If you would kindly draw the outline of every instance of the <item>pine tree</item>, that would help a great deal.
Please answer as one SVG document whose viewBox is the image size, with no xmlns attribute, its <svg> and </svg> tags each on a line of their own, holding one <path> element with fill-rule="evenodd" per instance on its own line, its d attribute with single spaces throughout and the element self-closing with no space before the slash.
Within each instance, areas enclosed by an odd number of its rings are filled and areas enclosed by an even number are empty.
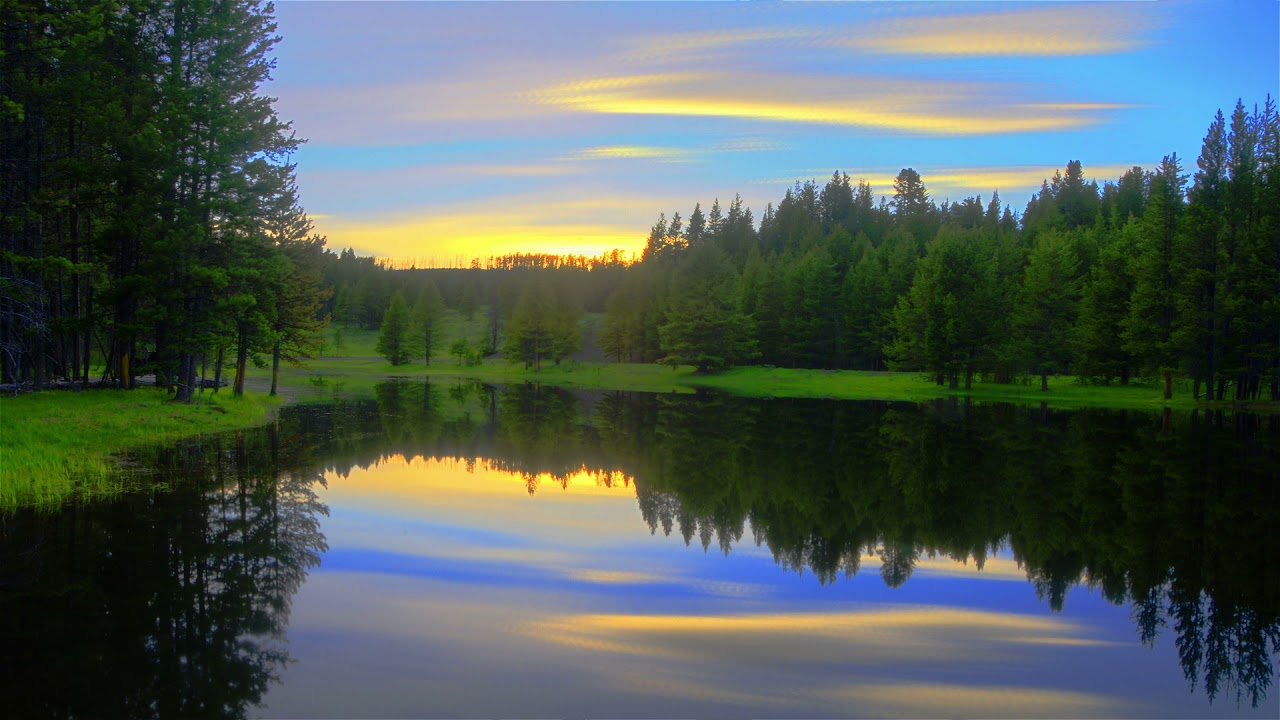
<svg viewBox="0 0 1280 720">
<path fill-rule="evenodd" d="M 1140 220 L 1130 214 L 1128 221 L 1119 231 L 1115 240 L 1101 249 L 1098 262 L 1094 265 L 1084 284 L 1077 323 L 1073 333 L 1073 343 L 1076 374 L 1086 377 L 1099 377 L 1109 384 L 1112 378 L 1119 378 L 1122 384 L 1128 383 L 1134 360 L 1117 339 L 1121 336 L 1128 314 L 1128 302 L 1135 288 L 1132 267 L 1141 232 Z"/>
<path fill-rule="evenodd" d="M 1227 179 L 1227 155 L 1224 116 L 1218 112 L 1204 139 L 1193 186 L 1188 192 L 1184 237 L 1175 260 L 1179 269 L 1176 301 L 1177 319 L 1172 341 L 1184 354 L 1186 367 L 1193 379 L 1196 396 L 1203 383 L 1206 399 L 1213 399 L 1222 359 L 1222 336 L 1226 319 L 1220 309 L 1220 285 L 1223 280 L 1223 189 Z"/>
<path fill-rule="evenodd" d="M 755 356 L 756 350 L 749 319 L 741 310 L 741 290 L 738 275 L 722 252 L 714 246 L 706 245 L 691 254 L 674 279 L 665 323 L 659 330 L 661 348 L 665 355 L 661 362 L 674 366 L 685 364 L 692 365 L 700 372 L 715 371 L 744 362 Z"/>
<path fill-rule="evenodd" d="M 430 365 L 431 357 L 441 340 L 439 329 L 444 308 L 444 301 L 434 282 L 429 277 L 423 285 L 411 313 L 411 322 L 414 338 L 422 349 L 425 365 Z"/>
<path fill-rule="evenodd" d="M 580 309 L 557 294 L 548 277 L 538 275 L 526 282 L 507 325 L 503 351 L 509 362 L 523 362 L 526 367 L 539 371 L 545 359 L 558 364 L 581 347 L 581 333 L 579 327 Z"/>
<path fill-rule="evenodd" d="M 1151 179 L 1148 206 L 1142 221 L 1142 237 L 1134 267 L 1135 285 L 1122 337 L 1124 349 L 1133 355 L 1143 371 L 1157 373 L 1163 378 L 1165 399 L 1172 396 L 1172 375 L 1180 367 L 1181 355 L 1175 342 L 1176 294 L 1178 282 L 1177 269 L 1177 254 L 1183 211 L 1184 176 L 1176 153 L 1163 158 L 1160 168 Z"/>
<path fill-rule="evenodd" d="M 930 246 L 928 253 L 920 263 L 909 291 L 899 299 L 893 314 L 894 338 L 885 350 L 896 368 L 926 370 L 940 384 L 949 379 L 952 388 L 958 388 L 960 375 L 964 375 L 966 388 L 971 385 L 973 375 L 991 365 L 996 334 L 997 256 L 988 236 L 946 226 Z"/>
<path fill-rule="evenodd" d="M 781 328 L 783 340 L 783 356 L 791 367 L 836 367 L 838 363 L 841 315 L 839 303 L 841 288 L 834 261 L 823 247 L 815 247 L 800 257 L 786 263 L 783 280 Z"/>
<path fill-rule="evenodd" d="M 409 342 L 409 310 L 403 294 L 398 291 L 392 296 L 390 305 L 384 315 L 376 347 L 377 352 L 381 354 L 394 366 L 407 363 L 410 357 Z"/>
<path fill-rule="evenodd" d="M 326 319 L 320 308 L 331 292 L 324 285 L 321 270 L 325 241 L 323 237 L 311 234 L 312 224 L 298 203 L 297 188 L 294 178 L 295 166 L 287 165 L 272 167 L 272 174 L 278 177 L 279 191 L 267 197 L 264 218 L 264 230 L 275 251 L 282 259 L 271 295 L 275 303 L 271 326 L 272 379 L 269 394 L 274 396 L 278 389 L 280 360 L 299 366 L 318 352 Z"/>
<path fill-rule="evenodd" d="M 1077 281 L 1078 261 L 1067 238 L 1055 232 L 1040 235 L 1029 259 L 1019 299 L 1012 316 L 1014 338 L 1029 369 L 1041 377 L 1041 391 L 1048 391 L 1048 376 L 1066 370 L 1070 363 L 1070 338 L 1078 301 Z"/>
</svg>

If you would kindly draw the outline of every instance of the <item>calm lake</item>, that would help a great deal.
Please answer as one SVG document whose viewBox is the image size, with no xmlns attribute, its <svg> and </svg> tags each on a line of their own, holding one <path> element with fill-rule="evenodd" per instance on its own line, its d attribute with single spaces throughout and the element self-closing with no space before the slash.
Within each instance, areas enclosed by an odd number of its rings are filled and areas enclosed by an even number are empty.
<svg viewBox="0 0 1280 720">
<path fill-rule="evenodd" d="M 51 512 L 20 512 L 0 518 L 0 715 L 18 718 L 358 717 L 429 718 L 1280 717 L 1275 658 L 1280 649 L 1280 418 L 1238 414 L 1059 411 L 945 401 L 926 405 L 568 391 L 548 387 L 405 381 L 381 385 L 374 399 L 285 408 L 275 425 L 133 456 L 130 467 L 170 488 Z"/>
</svg>

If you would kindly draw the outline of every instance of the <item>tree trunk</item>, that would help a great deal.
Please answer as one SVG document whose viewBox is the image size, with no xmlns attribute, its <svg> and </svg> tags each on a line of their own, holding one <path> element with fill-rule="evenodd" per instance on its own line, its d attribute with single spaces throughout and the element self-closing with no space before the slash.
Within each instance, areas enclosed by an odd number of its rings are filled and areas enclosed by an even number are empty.
<svg viewBox="0 0 1280 720">
<path fill-rule="evenodd" d="M 215 366 L 214 382 L 213 393 L 217 393 L 222 383 L 222 371 L 223 369 L 225 346 L 219 346 L 216 357 Z"/>
<path fill-rule="evenodd" d="M 273 346 L 272 359 L 272 380 L 269 395 L 273 397 L 277 394 L 280 357 L 280 344 L 278 340 Z"/>
<path fill-rule="evenodd" d="M 244 395 L 244 384 L 247 359 L 247 339 L 242 332 L 238 340 L 236 370 L 236 375 L 234 383 L 233 394 L 236 398 Z"/>
<path fill-rule="evenodd" d="M 82 360 L 83 364 L 82 387 L 87 388 L 89 383 L 89 379 L 91 363 L 91 358 L 93 353 L 92 346 L 92 328 L 90 324 L 86 323 L 83 338 L 84 354 Z M 93 292 L 92 275 L 86 277 L 86 315 L 92 318 L 93 312 Z"/>
<path fill-rule="evenodd" d="M 958 390 L 959 386 L 959 373 L 954 371 L 950 373 L 949 382 L 949 389 L 954 390 Z"/>
<path fill-rule="evenodd" d="M 176 384 L 175 401 L 187 403 L 191 402 L 193 398 L 196 375 L 196 366 L 194 354 L 189 352 L 180 353 L 178 376 Z"/>
<path fill-rule="evenodd" d="M 120 373 L 119 384 L 122 389 L 132 389 L 132 377 L 130 367 L 130 359 L 128 349 L 124 349 L 120 356 Z"/>
<path fill-rule="evenodd" d="M 35 340 L 35 351 L 31 359 L 30 363 L 34 373 L 34 384 L 37 389 L 44 388 L 46 381 L 46 363 L 45 358 L 46 350 L 43 335 L 39 333 Z"/>
<path fill-rule="evenodd" d="M 1121 370 L 1120 380 L 1122 386 L 1128 386 L 1130 379 L 1130 370 L 1127 366 Z"/>
<path fill-rule="evenodd" d="M 971 369 L 966 371 L 965 380 L 965 390 L 971 390 L 972 388 L 973 371 Z"/>
<path fill-rule="evenodd" d="M 1041 373 L 1041 386 L 1040 390 L 1043 392 L 1047 392 L 1049 390 L 1048 379 L 1047 373 Z"/>
<path fill-rule="evenodd" d="M 1167 400 L 1172 398 L 1172 375 L 1171 371 L 1166 371 L 1164 374 L 1164 392 L 1163 397 Z"/>
<path fill-rule="evenodd" d="M 201 406 L 207 372 L 207 352 L 202 352 L 200 356 L 200 369 L 199 388 L 196 394 L 196 405 L 197 409 Z"/>
</svg>

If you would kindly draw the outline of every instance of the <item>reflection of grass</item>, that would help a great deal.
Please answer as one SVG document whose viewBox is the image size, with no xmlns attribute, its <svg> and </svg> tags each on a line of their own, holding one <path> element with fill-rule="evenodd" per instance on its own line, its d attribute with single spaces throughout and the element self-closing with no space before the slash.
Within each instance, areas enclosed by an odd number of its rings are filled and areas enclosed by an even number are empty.
<svg viewBox="0 0 1280 720">
<path fill-rule="evenodd" d="M 262 395 L 236 399 L 223 391 L 215 399 L 207 392 L 201 407 L 171 403 L 163 390 L 145 388 L 132 391 L 111 390 L 91 391 L 53 391 L 0 399 L 0 506 L 52 504 L 71 497 L 96 495 L 121 491 L 119 481 L 111 479 L 115 462 L 111 456 L 122 454 L 126 449 L 162 443 L 197 434 L 246 427 L 261 423 L 275 403 Z"/>
</svg>

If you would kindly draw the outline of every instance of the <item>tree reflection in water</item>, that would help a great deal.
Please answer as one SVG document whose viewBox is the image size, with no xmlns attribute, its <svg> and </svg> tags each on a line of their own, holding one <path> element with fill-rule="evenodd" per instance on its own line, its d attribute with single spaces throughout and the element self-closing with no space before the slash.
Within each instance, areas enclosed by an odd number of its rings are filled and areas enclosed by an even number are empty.
<svg viewBox="0 0 1280 720">
<path fill-rule="evenodd" d="M 787 570 L 812 572 L 824 585 L 857 573 L 868 556 L 878 558 L 880 575 L 890 588 L 908 582 L 921 558 L 945 557 L 982 566 L 1000 548 L 1009 548 L 1043 601 L 1061 611 L 1071 588 L 1086 584 L 1117 605 L 1131 604 L 1138 635 L 1148 645 L 1172 631 L 1189 684 L 1202 686 L 1211 700 L 1224 693 L 1257 706 L 1275 676 L 1271 657 L 1280 650 L 1280 586 L 1273 571 L 1280 549 L 1279 417 L 1198 412 L 1167 418 L 1148 413 L 1087 410 L 1067 412 L 999 405 L 975 406 L 951 399 L 924 405 L 804 400 L 749 400 L 714 394 L 575 393 L 530 385 L 499 389 L 472 384 L 476 407 L 490 407 L 486 422 L 469 424 L 466 438 L 442 436 L 398 450 L 427 457 L 496 458 L 502 468 L 524 474 L 533 493 L 540 473 L 562 480 L 575 471 L 634 478 L 640 512 L 649 528 L 728 553 L 747 533 Z M 379 414 L 420 427 L 461 427 L 455 422 L 414 416 L 422 386 L 407 384 L 379 395 Z"/>
<path fill-rule="evenodd" d="M 285 635 L 291 599 L 326 548 L 317 517 L 328 513 L 314 490 L 323 477 L 309 467 L 308 442 L 293 442 L 274 426 L 266 431 L 248 431 L 153 453 L 145 462 L 169 479 L 170 491 L 68 507 L 61 512 L 23 511 L 0 519 L 0 634 L 0 692 L 6 717 L 84 717 L 103 718 L 196 717 L 237 718 L 246 716 L 289 660 Z"/>
<path fill-rule="evenodd" d="M 1071 588 L 1086 585 L 1117 605 L 1128 605 L 1144 644 L 1172 634 L 1189 685 L 1256 706 L 1269 690 L 1280 645 L 1280 587 L 1275 570 L 1280 552 L 1279 418 L 1217 412 L 1162 416 L 1133 412 L 1049 410 L 941 401 L 924 405 L 806 400 L 748 400 L 715 394 L 571 393 L 551 387 L 397 382 L 379 386 L 373 401 L 285 409 L 274 428 L 225 436 L 136 459 L 168 481 L 171 491 L 67 508 L 59 513 L 20 512 L 0 521 L 0 688 L 14 717 L 241 717 L 258 701 L 289 658 L 284 638 L 292 596 L 326 548 L 318 518 L 328 512 L 314 491 L 326 470 L 343 475 L 393 454 L 476 462 L 523 475 L 530 494 L 587 474 L 604 484 L 633 483 L 641 516 L 650 529 L 729 554 L 744 537 L 769 549 L 779 566 L 832 584 L 873 564 L 890 588 L 908 583 L 923 558 L 946 557 L 983 566 L 996 551 L 1008 548 L 1046 605 L 1061 611 Z"/>
</svg>

